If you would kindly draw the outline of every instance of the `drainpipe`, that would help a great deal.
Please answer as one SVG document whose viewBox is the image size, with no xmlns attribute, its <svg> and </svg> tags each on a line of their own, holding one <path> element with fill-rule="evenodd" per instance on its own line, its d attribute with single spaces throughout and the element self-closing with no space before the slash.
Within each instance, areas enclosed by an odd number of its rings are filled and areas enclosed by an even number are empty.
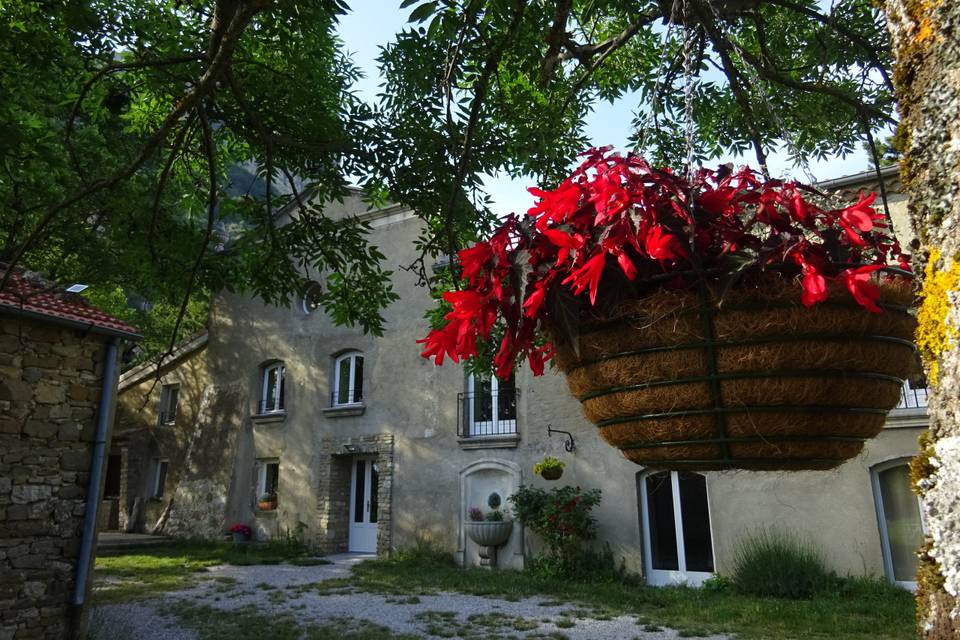
<svg viewBox="0 0 960 640">
<path fill-rule="evenodd" d="M 82 605 L 85 601 L 87 581 L 92 563 L 101 486 L 103 479 L 107 437 L 116 391 L 116 375 L 119 338 L 113 337 L 107 345 L 99 406 L 95 431 L 94 444 L 87 491 L 87 497 L 73 599 L 73 605 Z"/>
</svg>

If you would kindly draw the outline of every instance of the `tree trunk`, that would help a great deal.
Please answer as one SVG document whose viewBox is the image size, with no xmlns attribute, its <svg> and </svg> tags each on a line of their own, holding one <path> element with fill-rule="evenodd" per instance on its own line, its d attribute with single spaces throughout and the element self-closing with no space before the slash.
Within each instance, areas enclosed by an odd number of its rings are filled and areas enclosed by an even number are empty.
<svg viewBox="0 0 960 640">
<path fill-rule="evenodd" d="M 898 147 L 905 152 L 901 170 L 915 232 L 921 243 L 916 266 L 923 269 L 917 342 L 923 354 L 932 393 L 929 400 L 930 430 L 921 440 L 921 453 L 913 464 L 913 480 L 922 503 L 929 536 L 921 555 L 917 597 L 917 619 L 920 635 L 927 639 L 960 638 L 960 440 L 960 243 L 960 3 L 955 0 L 884 0 L 896 61 L 894 77 L 901 122 L 897 135 Z"/>
</svg>

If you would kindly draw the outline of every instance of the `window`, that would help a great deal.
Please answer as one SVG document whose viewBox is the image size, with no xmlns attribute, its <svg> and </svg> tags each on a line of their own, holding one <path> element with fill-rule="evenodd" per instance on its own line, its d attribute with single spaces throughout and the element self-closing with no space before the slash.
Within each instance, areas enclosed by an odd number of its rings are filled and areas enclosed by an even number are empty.
<svg viewBox="0 0 960 640">
<path fill-rule="evenodd" d="M 711 576 L 714 570 L 714 561 L 709 507 L 705 477 L 697 473 L 666 471 L 639 475 L 638 488 L 640 494 L 647 583 L 654 585 L 688 584 L 698 585 Z"/>
<path fill-rule="evenodd" d="M 334 365 L 334 380 L 333 391 L 331 395 L 331 406 L 337 406 L 359 404 L 363 401 L 363 372 L 364 358 L 361 352 L 353 351 L 341 355 L 336 358 Z"/>
<path fill-rule="evenodd" d="M 306 286 L 304 294 L 301 300 L 301 309 L 305 315 L 309 315 L 317 309 L 321 303 L 322 288 L 320 284 L 315 282 L 309 282 Z"/>
<path fill-rule="evenodd" d="M 179 385 L 174 384 L 172 385 L 164 385 L 161 390 L 160 405 L 158 413 L 158 422 L 162 425 L 171 425 L 175 424 L 178 409 L 179 391 Z"/>
<path fill-rule="evenodd" d="M 274 412 L 279 412 L 284 410 L 284 386 L 285 368 L 282 362 L 277 362 L 263 368 L 261 400 L 259 406 L 259 413 L 262 414 Z"/>
<path fill-rule="evenodd" d="M 166 459 L 158 459 L 153 460 L 154 473 L 153 476 L 153 482 L 152 497 L 156 499 L 160 499 L 164 497 L 166 480 L 167 476 L 169 461 Z"/>
<path fill-rule="evenodd" d="M 279 480 L 279 461 L 273 460 L 260 460 L 258 463 L 258 509 L 263 510 L 272 510 L 277 509 Z"/>
<path fill-rule="evenodd" d="M 907 460 L 898 460 L 875 466 L 871 471 L 885 571 L 890 581 L 906 588 L 915 589 L 918 564 L 917 552 L 924 539 L 924 530 L 918 497 L 912 491 Z"/>
<path fill-rule="evenodd" d="M 462 434 L 468 437 L 516 434 L 516 391 L 513 377 L 505 381 L 499 379 L 495 376 L 478 376 L 471 374 L 467 381 L 467 390 L 464 401 L 466 432 Z"/>
</svg>

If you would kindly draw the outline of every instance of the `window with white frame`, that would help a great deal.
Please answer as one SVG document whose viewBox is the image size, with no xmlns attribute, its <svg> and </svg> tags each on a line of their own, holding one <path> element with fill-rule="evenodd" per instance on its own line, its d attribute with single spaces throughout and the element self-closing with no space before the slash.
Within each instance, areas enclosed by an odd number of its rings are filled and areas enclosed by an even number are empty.
<svg viewBox="0 0 960 640">
<path fill-rule="evenodd" d="M 178 409 L 179 393 L 179 385 L 175 384 L 165 385 L 161 388 L 160 404 L 158 414 L 158 422 L 162 425 L 171 425 L 175 424 Z"/>
<path fill-rule="evenodd" d="M 158 458 L 153 460 L 153 478 L 152 497 L 156 499 L 164 498 L 166 481 L 169 463 L 168 459 Z"/>
<path fill-rule="evenodd" d="M 363 400 L 363 385 L 364 355 L 358 351 L 351 351 L 339 355 L 334 362 L 333 390 L 331 396 L 331 406 L 338 406 L 360 404 Z"/>
<path fill-rule="evenodd" d="M 516 390 L 513 377 L 506 380 L 501 380 L 495 376 L 481 376 L 470 374 L 467 380 L 467 390 L 464 403 L 466 428 L 466 437 L 516 434 Z"/>
<path fill-rule="evenodd" d="M 916 590 L 916 578 L 918 563 L 917 549 L 921 546 L 925 537 L 925 529 L 918 497 L 913 491 L 909 473 L 909 459 L 899 459 L 875 465 L 871 470 L 871 477 L 879 527 L 885 572 L 889 580 L 898 585 L 912 590 Z"/>
<path fill-rule="evenodd" d="M 271 510 L 276 509 L 278 501 L 279 475 L 280 465 L 278 460 L 258 460 L 258 479 L 257 490 L 258 494 L 257 503 L 258 509 L 263 510 Z"/>
<path fill-rule="evenodd" d="M 264 366 L 262 372 L 262 381 L 261 396 L 258 413 L 263 414 L 284 411 L 284 389 L 285 367 L 281 361 Z"/>
</svg>

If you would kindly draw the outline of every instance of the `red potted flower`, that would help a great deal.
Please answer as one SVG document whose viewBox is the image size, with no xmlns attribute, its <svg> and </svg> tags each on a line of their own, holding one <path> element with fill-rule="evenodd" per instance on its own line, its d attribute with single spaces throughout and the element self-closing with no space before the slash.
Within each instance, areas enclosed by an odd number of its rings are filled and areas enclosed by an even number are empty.
<svg viewBox="0 0 960 640">
<path fill-rule="evenodd" d="M 640 157 L 592 149 L 581 166 L 554 190 L 529 189 L 539 200 L 523 219 L 510 215 L 489 239 L 458 252 L 458 289 L 443 294 L 450 311 L 425 339 L 423 355 L 441 364 L 447 355 L 455 361 L 475 357 L 478 342 L 494 343 L 494 372 L 503 379 L 524 359 L 537 376 L 551 359 L 566 374 L 567 384 L 602 437 L 640 465 L 668 468 L 820 469 L 833 467 L 861 451 L 864 439 L 877 435 L 914 365 L 912 298 L 909 264 L 874 205 L 873 193 L 843 207 L 811 187 L 790 181 L 766 180 L 749 169 L 698 170 L 690 179 L 666 169 L 655 169 Z"/>
<path fill-rule="evenodd" d="M 251 528 L 247 525 L 238 523 L 231 526 L 228 530 L 232 537 L 234 543 L 240 543 L 248 541 L 251 538 L 252 532 Z"/>
</svg>

